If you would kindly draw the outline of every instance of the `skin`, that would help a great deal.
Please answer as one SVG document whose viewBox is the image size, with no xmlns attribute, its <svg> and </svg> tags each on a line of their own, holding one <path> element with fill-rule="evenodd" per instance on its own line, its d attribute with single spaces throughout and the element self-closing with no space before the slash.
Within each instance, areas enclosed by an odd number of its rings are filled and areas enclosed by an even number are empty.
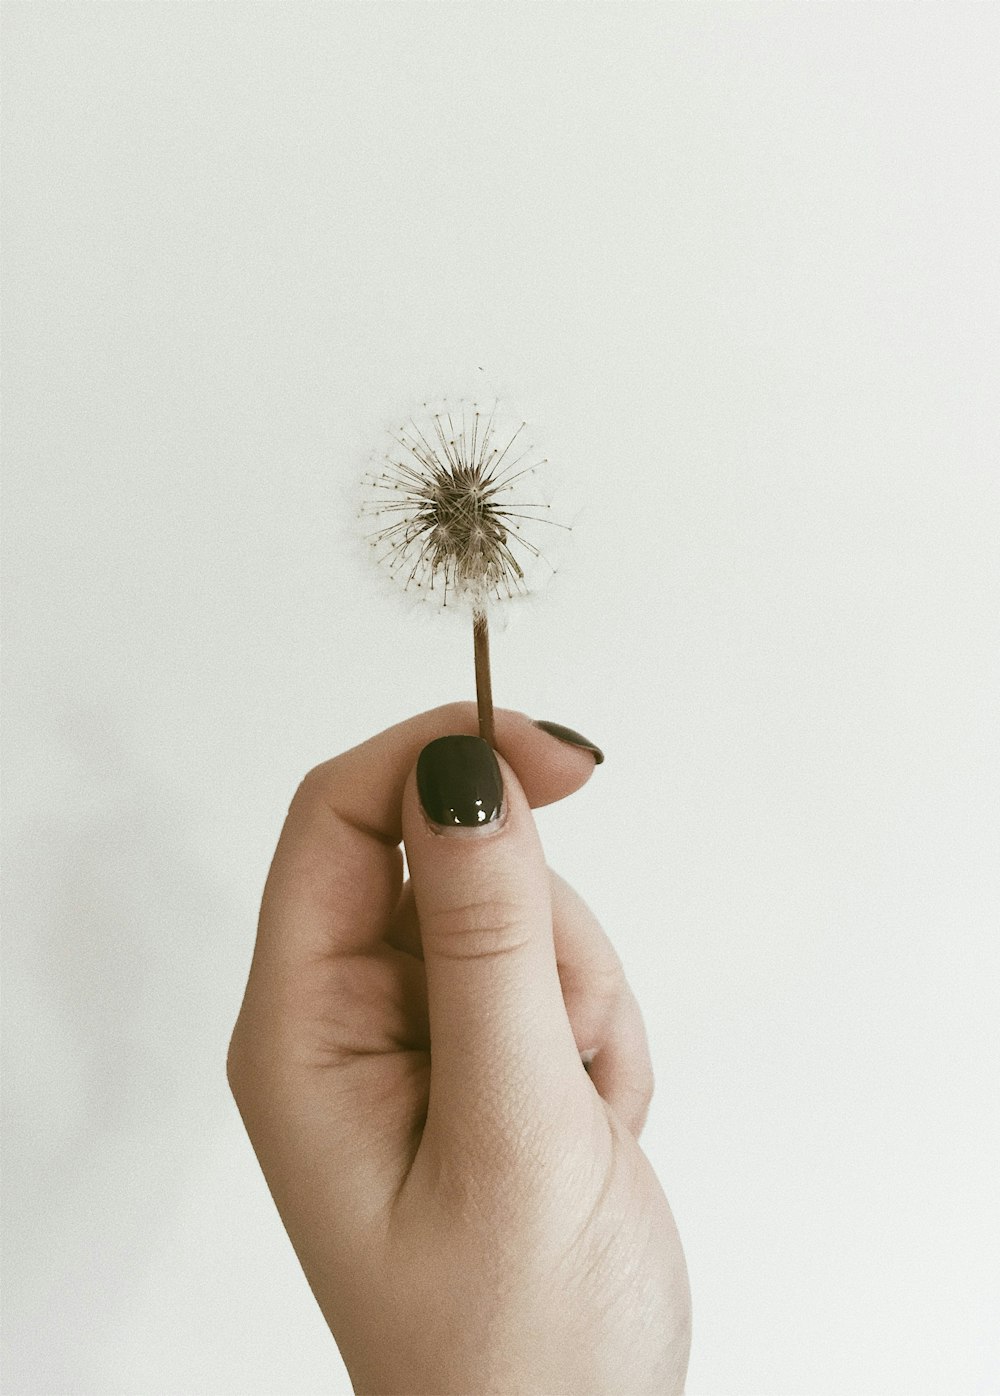
<svg viewBox="0 0 1000 1396">
<path fill-rule="evenodd" d="M 634 1396 L 683 1392 L 690 1342 L 690 1296 L 682 1247 L 667 1200 L 638 1142 L 654 1082 L 641 1013 L 606 934 L 576 892 L 547 868 L 530 809 L 566 797 L 591 777 L 594 757 L 547 734 L 518 712 L 496 711 L 496 748 L 504 783 L 504 809 L 498 825 L 447 833 L 428 823 L 418 800 L 413 767 L 423 746 L 437 736 L 478 731 L 474 704 L 456 704 L 420 715 L 315 768 L 303 780 L 291 804 L 265 887 L 252 967 L 227 1058 L 230 1085 L 282 1220 L 358 1392 L 381 1396 L 499 1393 Z M 402 838 L 411 880 L 403 883 Z"/>
</svg>

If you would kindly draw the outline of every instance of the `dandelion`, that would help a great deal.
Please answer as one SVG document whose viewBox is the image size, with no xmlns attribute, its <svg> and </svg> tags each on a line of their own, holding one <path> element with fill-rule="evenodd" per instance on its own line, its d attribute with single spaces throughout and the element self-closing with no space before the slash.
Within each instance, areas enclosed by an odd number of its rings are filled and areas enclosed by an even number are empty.
<svg viewBox="0 0 1000 1396">
<path fill-rule="evenodd" d="M 503 422 L 497 404 L 483 411 L 476 404 L 425 410 L 391 434 L 391 445 L 365 482 L 367 495 L 360 513 L 377 525 L 367 536 L 374 556 L 405 587 L 445 606 L 460 604 L 471 607 L 480 735 L 493 745 L 493 717 L 489 654 L 488 612 L 491 606 L 529 594 L 553 569 L 535 538 L 539 526 L 569 530 L 550 518 L 550 503 L 537 498 L 539 470 L 547 464 L 530 443 L 526 423 L 510 426 Z"/>
</svg>

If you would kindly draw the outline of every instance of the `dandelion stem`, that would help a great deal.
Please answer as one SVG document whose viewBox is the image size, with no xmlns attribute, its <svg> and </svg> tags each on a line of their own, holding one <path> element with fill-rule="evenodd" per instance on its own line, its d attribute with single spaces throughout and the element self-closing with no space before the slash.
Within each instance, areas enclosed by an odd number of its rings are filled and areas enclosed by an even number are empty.
<svg viewBox="0 0 1000 1396">
<path fill-rule="evenodd" d="M 487 616 L 484 611 L 475 610 L 473 616 L 475 671 L 480 735 L 492 748 L 495 744 L 492 691 L 489 650 L 489 637 Z"/>
</svg>

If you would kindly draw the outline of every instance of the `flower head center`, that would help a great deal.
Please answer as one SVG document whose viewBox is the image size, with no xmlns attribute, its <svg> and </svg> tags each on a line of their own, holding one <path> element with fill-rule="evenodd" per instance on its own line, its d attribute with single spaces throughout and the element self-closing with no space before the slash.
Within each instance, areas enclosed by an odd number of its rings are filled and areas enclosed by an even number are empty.
<svg viewBox="0 0 1000 1396">
<path fill-rule="evenodd" d="M 502 550 L 506 542 L 507 534 L 495 505 L 491 503 L 488 483 L 474 467 L 459 465 L 452 470 L 439 472 L 421 513 L 421 522 L 428 535 L 429 546 L 436 562 L 442 565 L 450 562 L 460 580 L 474 580 L 485 576 L 492 580 L 503 564 Z"/>
</svg>

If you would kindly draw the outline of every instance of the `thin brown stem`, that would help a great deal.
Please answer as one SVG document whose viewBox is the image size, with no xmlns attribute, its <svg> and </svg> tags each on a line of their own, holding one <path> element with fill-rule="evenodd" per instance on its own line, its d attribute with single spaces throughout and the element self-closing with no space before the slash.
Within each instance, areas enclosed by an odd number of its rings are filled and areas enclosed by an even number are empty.
<svg viewBox="0 0 1000 1396">
<path fill-rule="evenodd" d="M 473 616 L 474 624 L 474 646 L 475 670 L 480 737 L 492 747 L 495 745 L 493 703 L 490 665 L 488 621 L 485 612 L 475 611 Z"/>
</svg>

